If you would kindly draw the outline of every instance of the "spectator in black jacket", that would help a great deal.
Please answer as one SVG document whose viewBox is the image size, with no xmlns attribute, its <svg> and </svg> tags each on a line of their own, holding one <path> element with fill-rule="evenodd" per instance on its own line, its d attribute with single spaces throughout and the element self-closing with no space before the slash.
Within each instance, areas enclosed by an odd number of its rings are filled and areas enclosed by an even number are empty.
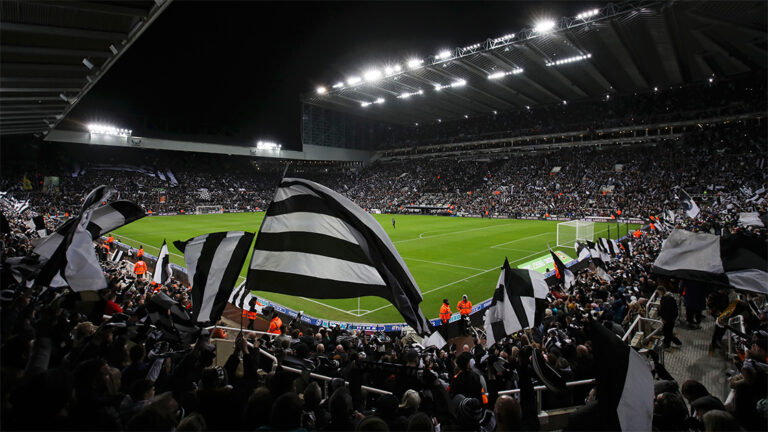
<svg viewBox="0 0 768 432">
<path fill-rule="evenodd" d="M 674 326 L 679 313 L 677 303 L 675 299 L 671 295 L 667 294 L 665 289 L 660 286 L 657 290 L 657 295 L 660 299 L 659 316 L 661 317 L 663 324 L 664 347 L 669 348 L 673 342 L 677 345 L 682 345 L 682 342 L 678 338 L 674 336 Z"/>
</svg>

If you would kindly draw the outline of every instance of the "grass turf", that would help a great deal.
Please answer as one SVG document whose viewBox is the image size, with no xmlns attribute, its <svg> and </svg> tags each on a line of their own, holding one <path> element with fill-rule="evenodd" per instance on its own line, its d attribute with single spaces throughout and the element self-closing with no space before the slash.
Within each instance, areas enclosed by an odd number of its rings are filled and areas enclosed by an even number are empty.
<svg viewBox="0 0 768 432">
<path fill-rule="evenodd" d="M 420 288 L 424 299 L 420 307 L 428 318 L 436 318 L 443 298 L 449 298 L 453 311 L 462 294 L 467 294 L 474 304 L 492 296 L 504 258 L 508 258 L 512 267 L 548 254 L 548 244 L 556 249 L 556 221 L 529 221 L 506 219 L 487 219 L 408 215 L 396 215 L 396 229 L 391 226 L 392 215 L 373 215 L 388 233 Z M 165 216 L 145 218 L 115 231 L 115 236 L 125 243 L 135 247 L 141 244 L 148 253 L 157 255 L 163 239 L 167 239 L 172 262 L 184 266 L 182 254 L 171 244 L 175 240 L 184 240 L 210 232 L 240 230 L 257 232 L 265 213 L 251 213 Z M 256 292 L 257 295 L 318 318 L 365 323 L 403 322 L 402 317 L 388 301 L 377 297 L 365 297 L 350 299 L 315 299 L 290 296 L 269 292 Z M 595 224 L 595 237 L 607 237 L 608 224 Z M 570 256 L 575 257 L 573 248 L 558 248 Z M 610 224 L 611 237 L 616 238 L 616 224 Z M 250 253 L 241 275 L 245 276 L 250 257 Z M 626 235 L 626 226 L 621 225 L 621 235 Z M 630 225 L 632 231 L 637 226 Z"/>
</svg>

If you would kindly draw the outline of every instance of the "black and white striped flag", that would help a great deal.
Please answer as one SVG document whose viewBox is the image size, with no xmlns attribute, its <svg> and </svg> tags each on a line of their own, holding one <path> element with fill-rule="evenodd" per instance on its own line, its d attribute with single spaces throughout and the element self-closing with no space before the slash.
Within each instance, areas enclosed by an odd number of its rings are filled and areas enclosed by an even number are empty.
<svg viewBox="0 0 768 432">
<path fill-rule="evenodd" d="M 556 253 L 550 248 L 550 252 L 553 259 L 556 274 L 554 275 L 558 281 L 563 284 L 564 289 L 569 290 L 575 283 L 575 276 L 571 270 L 567 268 Z"/>
<path fill-rule="evenodd" d="M 543 311 L 549 291 L 544 275 L 533 270 L 521 269 L 511 269 L 508 260 L 505 260 L 491 304 L 485 313 L 484 323 L 487 339 L 487 347 L 491 346 L 496 342 L 513 333 L 534 326 L 536 321 L 537 309 Z"/>
<path fill-rule="evenodd" d="M 263 305 L 259 302 L 257 297 L 250 292 L 246 287 L 246 283 L 244 280 L 232 293 L 229 298 L 229 302 L 238 308 L 255 312 L 262 314 Z M 254 303 L 252 305 L 252 299 L 256 299 Z"/>
<path fill-rule="evenodd" d="M 603 255 L 604 255 L 599 249 L 599 245 L 591 241 L 587 241 L 587 245 L 589 249 L 591 256 L 593 262 L 595 266 L 595 274 L 603 280 L 607 282 L 611 282 L 612 278 L 608 273 L 607 265 Z"/>
<path fill-rule="evenodd" d="M 164 240 L 158 256 L 153 273 L 153 282 L 160 284 L 166 284 L 172 275 L 172 270 L 170 264 L 170 257 L 167 244 L 164 238 Z"/>
<path fill-rule="evenodd" d="M 253 232 L 231 231 L 207 234 L 190 239 L 184 242 L 175 241 L 174 245 L 183 252 L 188 276 L 191 286 L 192 313 L 196 322 L 217 322 L 221 316 L 241 271 L 254 236 Z"/>
<path fill-rule="evenodd" d="M 27 274 L 29 279 L 33 279 L 37 285 L 56 287 L 68 285 L 75 291 L 97 290 L 106 288 L 106 282 L 94 248 L 93 241 L 104 234 L 146 216 L 144 210 L 138 205 L 129 201 L 117 201 L 98 207 L 100 203 L 107 200 L 113 191 L 102 185 L 93 190 L 85 199 L 79 215 L 69 220 L 53 233 L 44 239 L 34 248 L 32 256 L 25 258 L 21 270 L 35 270 Z"/>
<path fill-rule="evenodd" d="M 592 321 L 586 328 L 594 350 L 598 404 L 597 410 L 605 430 L 615 430 L 650 431 L 652 427 L 654 392 L 654 382 L 648 363 L 618 336 L 596 321 Z"/>
<path fill-rule="evenodd" d="M 580 242 L 575 242 L 574 247 L 577 253 L 577 260 L 580 261 L 591 259 L 591 254 L 589 249 L 587 245 Z"/>
<path fill-rule="evenodd" d="M 369 214 L 345 197 L 319 184 L 304 179 L 284 178 L 281 183 L 268 209 L 256 241 L 248 272 L 247 283 L 248 290 L 267 291 L 314 298 L 352 298 L 364 296 L 379 296 L 391 302 L 411 327 L 420 335 L 431 333 L 430 325 L 419 308 L 422 298 L 421 292 L 402 259 L 380 224 Z"/>
<path fill-rule="evenodd" d="M 662 244 L 662 249 L 653 265 L 653 272 L 678 278 L 730 286 L 736 289 L 768 294 L 768 244 L 758 237 L 739 233 L 723 237 L 705 233 L 696 233 L 676 228 Z"/>
</svg>

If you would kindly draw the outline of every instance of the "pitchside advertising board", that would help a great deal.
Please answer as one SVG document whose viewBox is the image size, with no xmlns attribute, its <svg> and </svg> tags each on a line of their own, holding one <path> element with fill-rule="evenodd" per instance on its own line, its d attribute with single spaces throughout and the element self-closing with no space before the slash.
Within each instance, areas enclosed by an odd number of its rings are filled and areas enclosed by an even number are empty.
<svg viewBox="0 0 768 432">
<path fill-rule="evenodd" d="M 550 253 L 523 263 L 517 266 L 518 268 L 536 271 L 544 274 L 554 269 L 554 261 Z M 559 250 L 554 251 L 563 263 L 567 263 L 574 259 Z"/>
</svg>

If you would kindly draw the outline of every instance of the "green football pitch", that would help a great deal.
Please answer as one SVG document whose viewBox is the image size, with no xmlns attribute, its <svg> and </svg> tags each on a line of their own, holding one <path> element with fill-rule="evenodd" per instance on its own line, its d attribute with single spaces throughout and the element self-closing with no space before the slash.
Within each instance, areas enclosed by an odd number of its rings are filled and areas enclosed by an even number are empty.
<svg viewBox="0 0 768 432">
<path fill-rule="evenodd" d="M 557 247 L 556 222 L 503 219 L 487 219 L 409 215 L 396 215 L 396 229 L 391 226 L 392 215 L 374 215 L 389 235 L 417 283 L 424 298 L 421 307 L 427 318 L 436 318 L 443 298 L 448 298 L 454 310 L 462 294 L 467 294 L 475 304 L 491 297 L 505 257 L 509 259 L 512 267 L 540 268 L 542 260 L 548 257 L 548 245 L 570 257 L 576 257 L 573 248 Z M 121 242 L 137 247 L 142 244 L 147 252 L 156 256 L 164 238 L 168 241 L 172 262 L 184 266 L 183 256 L 171 243 L 176 240 L 184 240 L 210 232 L 239 230 L 257 232 L 264 215 L 264 212 L 252 213 L 168 216 L 147 217 L 115 231 L 115 235 Z M 404 320 L 388 301 L 378 297 L 366 297 L 350 299 L 320 299 L 290 296 L 271 292 L 256 292 L 256 295 L 315 317 L 331 320 L 366 323 L 396 323 Z M 607 237 L 609 224 L 595 224 L 595 237 Z M 617 238 L 617 224 L 610 224 L 610 238 Z M 627 226 L 620 225 L 620 235 L 626 235 Z M 245 276 L 250 257 L 250 253 L 241 274 Z M 637 228 L 631 224 L 629 230 Z"/>
</svg>

